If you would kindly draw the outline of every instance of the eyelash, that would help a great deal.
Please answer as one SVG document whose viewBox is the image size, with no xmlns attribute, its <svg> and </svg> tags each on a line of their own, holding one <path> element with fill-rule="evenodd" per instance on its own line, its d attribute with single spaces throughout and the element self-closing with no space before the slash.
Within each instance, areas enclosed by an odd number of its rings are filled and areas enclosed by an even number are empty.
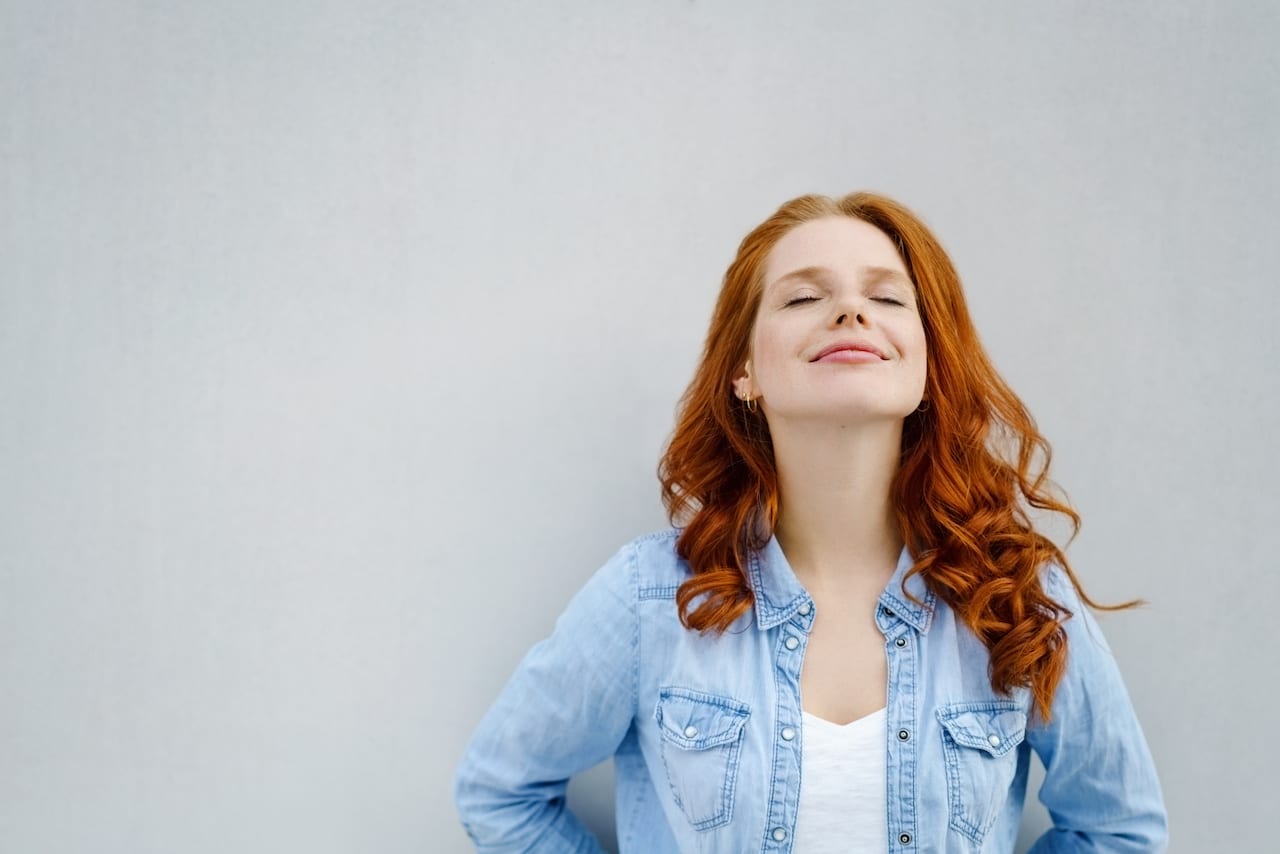
<svg viewBox="0 0 1280 854">
<path fill-rule="evenodd" d="M 819 298 L 811 296 L 800 296 L 792 299 L 786 302 L 784 307 L 790 307 L 815 301 Z M 888 297 L 875 297 L 873 301 L 905 308 L 905 303 L 894 298 Z"/>
</svg>

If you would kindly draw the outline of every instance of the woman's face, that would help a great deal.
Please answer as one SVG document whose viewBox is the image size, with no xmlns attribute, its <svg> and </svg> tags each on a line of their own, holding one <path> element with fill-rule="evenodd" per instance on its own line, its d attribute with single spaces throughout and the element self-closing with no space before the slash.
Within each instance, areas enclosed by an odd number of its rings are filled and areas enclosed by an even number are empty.
<svg viewBox="0 0 1280 854">
<path fill-rule="evenodd" d="M 753 329 L 749 359 L 734 381 L 735 393 L 758 399 L 773 428 L 777 419 L 838 419 L 841 423 L 904 418 L 919 406 L 925 388 L 926 340 L 913 286 L 895 246 L 887 235 L 864 221 L 844 216 L 833 216 L 807 222 L 791 230 L 773 248 L 765 264 L 763 292 Z"/>
</svg>

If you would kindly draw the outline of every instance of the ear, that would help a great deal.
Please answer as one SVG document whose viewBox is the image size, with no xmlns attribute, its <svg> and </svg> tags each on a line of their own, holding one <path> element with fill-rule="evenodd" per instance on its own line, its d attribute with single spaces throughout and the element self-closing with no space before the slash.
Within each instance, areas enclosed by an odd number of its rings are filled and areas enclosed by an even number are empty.
<svg viewBox="0 0 1280 854">
<path fill-rule="evenodd" d="M 734 378 L 733 383 L 734 394 L 739 398 L 751 398 L 756 396 L 750 376 L 751 364 L 750 360 L 747 360 L 742 368 Z"/>
</svg>

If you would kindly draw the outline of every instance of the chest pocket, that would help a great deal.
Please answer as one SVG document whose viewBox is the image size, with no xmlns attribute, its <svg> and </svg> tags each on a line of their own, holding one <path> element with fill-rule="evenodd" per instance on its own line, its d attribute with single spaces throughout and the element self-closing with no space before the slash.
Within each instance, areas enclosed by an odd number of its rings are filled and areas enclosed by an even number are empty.
<svg viewBox="0 0 1280 854">
<path fill-rule="evenodd" d="M 937 715 L 941 725 L 949 797 L 950 827 L 980 846 L 1008 798 L 1009 790 L 1017 770 L 1018 746 L 1024 741 L 1027 718 L 1025 711 L 1014 700 L 949 704 L 939 709 Z"/>
<path fill-rule="evenodd" d="M 744 726 L 749 716 L 749 706 L 733 699 L 675 687 L 661 688 L 655 715 L 659 730 L 661 755 L 674 800 L 695 830 L 706 830 L 729 823 L 732 812 Z"/>
</svg>

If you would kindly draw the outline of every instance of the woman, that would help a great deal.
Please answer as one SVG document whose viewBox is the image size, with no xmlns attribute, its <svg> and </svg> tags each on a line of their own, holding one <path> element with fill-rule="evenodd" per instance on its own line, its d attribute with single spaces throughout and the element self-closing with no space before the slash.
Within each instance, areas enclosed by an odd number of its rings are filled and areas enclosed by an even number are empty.
<svg viewBox="0 0 1280 854">
<path fill-rule="evenodd" d="M 480 851 L 591 852 L 600 848 L 564 804 L 567 779 L 606 758 L 614 758 L 621 852 L 1012 852 L 1033 750 L 1047 769 L 1040 795 L 1055 823 L 1032 851 L 1163 851 L 1166 819 L 1154 766 L 1117 668 L 1062 551 L 1032 527 L 1028 509 L 1060 513 L 1078 527 L 1076 512 L 1052 494 L 1047 477 L 1049 446 L 981 349 L 956 273 L 938 241 L 910 211 L 886 197 L 860 192 L 838 200 L 809 195 L 790 201 L 746 237 L 724 279 L 703 355 L 661 466 L 664 499 L 676 529 L 639 538 L 621 549 L 574 598 L 550 637 L 531 651 L 481 723 L 457 773 L 454 792 L 464 823 Z"/>
</svg>

